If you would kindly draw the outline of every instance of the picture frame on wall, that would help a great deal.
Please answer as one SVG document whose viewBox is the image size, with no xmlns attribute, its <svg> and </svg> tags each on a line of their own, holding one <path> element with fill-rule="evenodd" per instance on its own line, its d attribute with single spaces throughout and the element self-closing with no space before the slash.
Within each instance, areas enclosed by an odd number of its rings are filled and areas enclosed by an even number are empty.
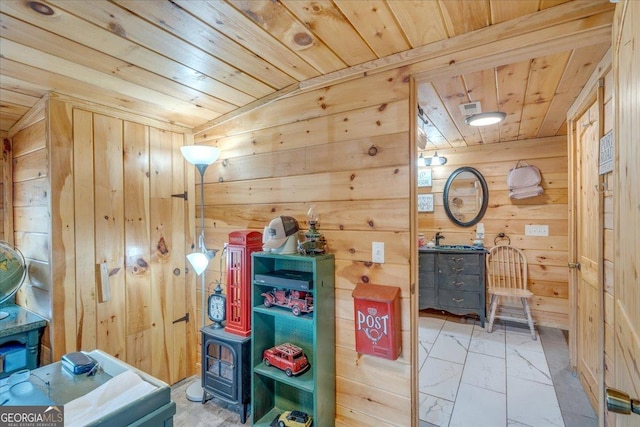
<svg viewBox="0 0 640 427">
<path fill-rule="evenodd" d="M 419 194 L 418 197 L 418 212 L 433 212 L 434 210 L 434 196 L 431 192 L 430 194 Z"/>
<path fill-rule="evenodd" d="M 423 169 L 418 169 L 418 187 L 431 187 L 432 185 L 432 170 L 430 169 L 425 168 Z"/>
</svg>

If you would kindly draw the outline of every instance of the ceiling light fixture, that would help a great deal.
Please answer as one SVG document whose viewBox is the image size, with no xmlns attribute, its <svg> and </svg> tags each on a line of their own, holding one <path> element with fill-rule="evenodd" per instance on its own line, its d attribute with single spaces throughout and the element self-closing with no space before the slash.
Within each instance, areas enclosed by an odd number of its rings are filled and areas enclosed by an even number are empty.
<svg viewBox="0 0 640 427">
<path fill-rule="evenodd" d="M 465 119 L 465 124 L 473 126 L 485 126 L 494 124 L 498 123 L 502 121 L 506 118 L 506 113 L 498 111 L 481 113 L 471 115 Z"/>
</svg>

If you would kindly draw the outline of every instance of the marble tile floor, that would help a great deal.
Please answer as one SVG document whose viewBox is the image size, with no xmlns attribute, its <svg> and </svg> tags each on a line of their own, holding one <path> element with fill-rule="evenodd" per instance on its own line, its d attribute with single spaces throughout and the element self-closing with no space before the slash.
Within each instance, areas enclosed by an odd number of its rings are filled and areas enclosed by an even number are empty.
<svg viewBox="0 0 640 427">
<path fill-rule="evenodd" d="M 497 322 L 491 335 L 474 318 L 421 313 L 419 320 L 419 401 L 420 427 L 503 427 L 589 427 L 598 425 L 598 420 L 578 380 L 568 369 L 568 348 L 563 331 L 552 328 L 537 327 L 539 340 L 532 340 L 527 325 Z"/>
<path fill-rule="evenodd" d="M 532 341 L 525 325 L 499 323 L 489 335 L 474 318 L 421 313 L 419 321 L 419 353 L 420 375 L 419 381 L 420 427 L 480 427 L 484 426 L 495 427 L 594 427 L 598 425 L 597 418 L 578 380 L 568 368 L 568 346 L 563 331 L 552 328 L 537 327 L 540 339 Z M 197 377 L 191 377 L 172 386 L 172 399 L 176 402 L 177 412 L 173 419 L 175 427 L 242 427 L 238 411 L 232 406 L 215 399 L 203 404 L 186 400 L 186 389 Z M 249 418 L 244 426 L 251 426 Z"/>
</svg>

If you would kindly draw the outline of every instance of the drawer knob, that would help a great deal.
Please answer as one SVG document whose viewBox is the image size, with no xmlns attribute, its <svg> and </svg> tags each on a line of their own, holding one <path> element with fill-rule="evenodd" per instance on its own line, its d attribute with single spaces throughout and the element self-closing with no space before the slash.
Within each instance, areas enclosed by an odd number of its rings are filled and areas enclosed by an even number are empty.
<svg viewBox="0 0 640 427">
<path fill-rule="evenodd" d="M 452 298 L 453 301 L 457 303 L 460 303 L 464 301 L 464 299 L 462 298 Z"/>
</svg>

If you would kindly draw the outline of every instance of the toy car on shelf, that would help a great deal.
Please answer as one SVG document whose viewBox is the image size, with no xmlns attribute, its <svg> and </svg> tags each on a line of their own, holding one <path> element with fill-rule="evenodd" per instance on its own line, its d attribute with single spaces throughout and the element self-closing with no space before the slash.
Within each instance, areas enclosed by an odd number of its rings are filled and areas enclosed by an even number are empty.
<svg viewBox="0 0 640 427">
<path fill-rule="evenodd" d="M 280 290 L 275 289 L 261 294 L 264 298 L 264 305 L 268 308 L 273 306 L 277 306 L 290 309 L 294 315 L 298 316 L 304 313 L 309 313 L 313 311 L 313 297 L 311 293 L 305 291 L 293 290 Z"/>
<path fill-rule="evenodd" d="M 263 351 L 263 361 L 266 366 L 273 366 L 284 371 L 287 376 L 298 375 L 309 369 L 310 365 L 306 356 L 301 348 L 290 343 L 284 343 L 265 350 Z"/>
<path fill-rule="evenodd" d="M 270 426 L 275 427 L 310 427 L 312 424 L 312 417 L 306 413 L 301 411 L 285 411 L 274 419 Z"/>
</svg>

